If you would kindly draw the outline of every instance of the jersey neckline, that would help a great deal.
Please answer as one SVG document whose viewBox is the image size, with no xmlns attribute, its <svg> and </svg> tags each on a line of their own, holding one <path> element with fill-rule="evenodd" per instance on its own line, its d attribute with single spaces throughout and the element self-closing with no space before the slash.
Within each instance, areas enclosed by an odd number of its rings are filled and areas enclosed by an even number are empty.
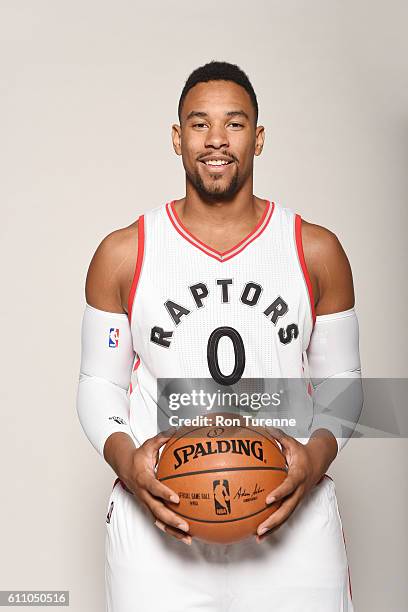
<svg viewBox="0 0 408 612">
<path fill-rule="evenodd" d="M 267 200 L 264 210 L 258 222 L 253 230 L 237 244 L 226 251 L 221 252 L 208 245 L 192 234 L 182 223 L 174 207 L 175 200 L 166 203 L 166 212 L 173 226 L 179 234 L 191 244 L 209 256 L 220 262 L 226 261 L 237 255 L 243 250 L 252 242 L 264 232 L 272 216 L 275 207 L 275 203 Z"/>
</svg>

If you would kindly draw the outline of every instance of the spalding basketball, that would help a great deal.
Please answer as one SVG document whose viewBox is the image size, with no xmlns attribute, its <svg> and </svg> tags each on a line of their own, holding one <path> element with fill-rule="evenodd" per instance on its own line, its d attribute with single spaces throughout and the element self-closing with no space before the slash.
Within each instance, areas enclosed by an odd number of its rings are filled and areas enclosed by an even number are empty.
<svg viewBox="0 0 408 612">
<path fill-rule="evenodd" d="M 179 505 L 166 501 L 167 506 L 189 522 L 191 535 L 208 542 L 233 543 L 255 534 L 259 524 L 265 520 L 279 507 L 278 503 L 267 505 L 265 501 L 267 495 L 285 479 L 287 472 L 286 462 L 278 444 L 265 428 L 246 426 L 241 426 L 218 427 L 182 428 L 176 432 L 163 448 L 157 468 L 157 478 L 176 492 L 180 500 Z"/>
</svg>

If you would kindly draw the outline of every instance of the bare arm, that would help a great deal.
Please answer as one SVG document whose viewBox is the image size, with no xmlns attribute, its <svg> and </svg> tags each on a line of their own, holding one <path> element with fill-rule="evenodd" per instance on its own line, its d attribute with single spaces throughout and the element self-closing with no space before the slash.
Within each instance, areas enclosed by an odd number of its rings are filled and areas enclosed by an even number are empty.
<svg viewBox="0 0 408 612">
<path fill-rule="evenodd" d="M 306 262 L 313 286 L 316 314 L 320 315 L 343 311 L 354 306 L 355 300 L 352 273 L 348 258 L 340 242 L 334 233 L 323 227 L 302 221 L 302 236 L 303 246 Z"/>
</svg>

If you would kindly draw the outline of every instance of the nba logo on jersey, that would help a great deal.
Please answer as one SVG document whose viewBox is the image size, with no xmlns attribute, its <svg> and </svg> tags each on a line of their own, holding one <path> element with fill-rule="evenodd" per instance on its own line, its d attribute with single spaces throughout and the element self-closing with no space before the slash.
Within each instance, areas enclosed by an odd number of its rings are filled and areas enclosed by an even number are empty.
<svg viewBox="0 0 408 612">
<path fill-rule="evenodd" d="M 106 519 L 106 523 L 108 523 L 108 525 L 111 521 L 111 518 L 114 506 L 114 502 L 112 501 L 110 505 L 110 506 Z"/>
<path fill-rule="evenodd" d="M 115 328 L 110 328 L 109 335 L 109 347 L 114 347 L 112 348 L 118 347 L 119 337 L 119 329 Z"/>
</svg>

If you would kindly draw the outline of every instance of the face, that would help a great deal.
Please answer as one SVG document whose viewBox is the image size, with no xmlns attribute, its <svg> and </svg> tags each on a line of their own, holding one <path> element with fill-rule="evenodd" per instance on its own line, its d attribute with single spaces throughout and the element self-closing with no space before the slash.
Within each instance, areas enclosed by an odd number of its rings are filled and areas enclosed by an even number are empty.
<svg viewBox="0 0 408 612">
<path fill-rule="evenodd" d="M 252 191 L 253 157 L 261 153 L 264 140 L 264 127 L 255 125 L 255 112 L 249 95 L 244 88 L 231 81 L 211 81 L 206 83 L 200 83 L 191 88 L 185 98 L 181 113 L 181 125 L 173 125 L 172 130 L 173 145 L 177 154 L 182 156 L 188 184 L 205 199 L 227 200 L 232 198 L 246 183 L 250 182 Z"/>
</svg>

